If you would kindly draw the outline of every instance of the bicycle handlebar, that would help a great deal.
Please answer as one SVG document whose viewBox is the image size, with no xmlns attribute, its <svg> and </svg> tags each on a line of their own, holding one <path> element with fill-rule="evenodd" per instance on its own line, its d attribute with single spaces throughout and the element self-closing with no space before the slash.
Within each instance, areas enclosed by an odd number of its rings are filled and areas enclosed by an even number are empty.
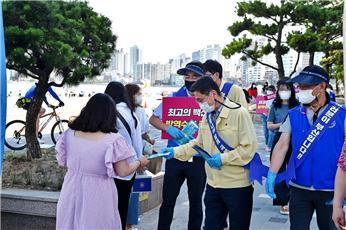
<svg viewBox="0 0 346 230">
<path fill-rule="evenodd" d="M 60 107 L 63 107 L 58 105 L 59 106 L 57 106 L 51 105 L 48 107 L 54 110 Z"/>
</svg>

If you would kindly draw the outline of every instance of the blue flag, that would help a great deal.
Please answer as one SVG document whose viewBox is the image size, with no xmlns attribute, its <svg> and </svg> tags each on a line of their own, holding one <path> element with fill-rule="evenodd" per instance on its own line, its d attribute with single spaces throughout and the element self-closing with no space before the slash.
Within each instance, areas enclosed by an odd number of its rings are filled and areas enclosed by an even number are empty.
<svg viewBox="0 0 346 230">
<path fill-rule="evenodd" d="M 6 58 L 5 53 L 4 32 L 3 22 L 2 7 L 2 1 L 0 0 L 0 121 L 1 125 L 0 134 L 0 178 L 2 174 L 2 165 L 4 153 L 5 128 L 6 124 L 6 114 L 7 92 L 7 88 L 6 67 Z"/>
</svg>

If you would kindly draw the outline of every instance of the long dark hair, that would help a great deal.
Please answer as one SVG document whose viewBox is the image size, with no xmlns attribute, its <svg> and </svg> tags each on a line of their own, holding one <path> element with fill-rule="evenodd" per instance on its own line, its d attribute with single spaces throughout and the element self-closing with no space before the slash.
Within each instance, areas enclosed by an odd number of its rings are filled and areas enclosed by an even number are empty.
<svg viewBox="0 0 346 230">
<path fill-rule="evenodd" d="M 257 89 L 256 84 L 254 81 L 252 84 L 251 82 L 251 86 L 250 89 Z"/>
<path fill-rule="evenodd" d="M 105 94 L 107 94 L 114 100 L 115 104 L 117 104 L 123 102 L 124 102 L 131 111 L 131 114 L 135 122 L 135 127 L 137 127 L 138 122 L 134 114 L 134 109 L 132 109 L 129 101 L 128 94 L 124 85 L 120 82 L 113 81 L 108 84 L 105 90 Z"/>
<path fill-rule="evenodd" d="M 274 109 L 275 108 L 281 108 L 282 104 L 282 100 L 279 95 L 280 86 L 284 85 L 291 91 L 291 95 L 289 99 L 289 103 L 288 104 L 290 109 L 295 107 L 295 106 L 299 105 L 299 103 L 296 98 L 295 90 L 293 84 L 287 82 L 283 80 L 279 80 L 277 84 L 276 98 L 275 99 L 273 102 Z"/>
<path fill-rule="evenodd" d="M 134 97 L 139 91 L 140 93 L 140 87 L 136 84 L 129 84 L 125 85 L 125 87 L 127 91 L 129 100 L 130 108 L 133 110 L 135 110 L 137 106 L 135 102 L 135 97 Z"/>
<path fill-rule="evenodd" d="M 117 112 L 114 102 L 111 97 L 105 94 L 99 93 L 91 97 L 84 108 L 82 109 L 80 114 L 77 118 L 70 122 L 68 126 L 72 129 L 77 131 L 88 132 L 96 132 L 100 131 L 104 133 L 117 132 L 116 127 L 116 121 L 117 117 L 114 115 L 118 113 Z"/>
</svg>

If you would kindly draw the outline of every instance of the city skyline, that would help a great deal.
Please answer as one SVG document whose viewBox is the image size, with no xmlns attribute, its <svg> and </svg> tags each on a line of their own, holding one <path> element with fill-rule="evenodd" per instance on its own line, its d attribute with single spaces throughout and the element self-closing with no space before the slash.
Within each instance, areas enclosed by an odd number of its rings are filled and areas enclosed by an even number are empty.
<svg viewBox="0 0 346 230">
<path fill-rule="evenodd" d="M 162 84 L 169 85 L 178 85 L 182 83 L 182 77 L 176 74 L 177 69 L 184 67 L 189 62 L 193 60 L 204 62 L 209 59 L 216 60 L 220 62 L 223 67 L 223 75 L 224 79 L 238 82 L 246 86 L 252 82 L 261 82 L 268 81 L 273 83 L 278 80 L 278 72 L 261 64 L 252 65 L 250 59 L 243 61 L 240 54 L 233 55 L 229 60 L 221 55 L 222 47 L 218 44 L 210 44 L 191 52 L 169 57 L 167 61 L 163 63 L 159 62 L 146 62 L 142 60 L 142 54 L 145 53 L 139 46 L 134 45 L 127 49 L 117 49 L 112 58 L 110 67 L 106 71 L 106 75 L 139 83 L 148 82 L 152 85 Z M 291 49 L 288 54 L 284 55 L 283 58 L 285 72 L 285 76 L 289 77 L 297 61 L 297 52 Z M 293 76 L 309 63 L 309 55 L 303 52 L 297 64 L 297 69 Z M 275 58 L 274 54 L 270 54 L 261 58 L 261 60 L 274 66 L 276 66 Z M 314 60 L 314 64 L 318 64 L 323 56 L 323 53 L 316 52 Z M 261 46 L 265 39 L 260 37 L 253 37 L 253 42 Z"/>
<path fill-rule="evenodd" d="M 130 47 L 136 45 L 144 51 L 142 56 L 143 62 L 164 63 L 168 61 L 170 57 L 177 56 L 183 53 L 189 53 L 211 44 L 219 44 L 223 46 L 230 42 L 232 38 L 227 29 L 237 18 L 235 13 L 236 1 L 222 0 L 215 2 L 208 0 L 190 0 L 188 1 L 178 0 L 171 2 L 157 0 L 139 1 L 134 0 L 122 1 L 112 1 L 88 0 L 89 5 L 95 9 L 95 11 L 108 17 L 112 22 L 113 32 L 118 36 L 117 45 L 117 49 Z"/>
</svg>

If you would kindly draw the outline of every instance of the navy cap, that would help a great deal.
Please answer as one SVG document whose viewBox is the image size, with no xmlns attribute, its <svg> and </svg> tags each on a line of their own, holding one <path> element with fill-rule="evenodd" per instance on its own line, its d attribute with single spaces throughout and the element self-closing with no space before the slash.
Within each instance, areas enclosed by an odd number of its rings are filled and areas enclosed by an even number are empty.
<svg viewBox="0 0 346 230">
<path fill-rule="evenodd" d="M 323 82 L 327 83 L 328 86 L 329 82 L 329 77 L 327 73 L 322 67 L 316 65 L 312 65 L 304 68 L 298 75 L 291 79 L 286 82 L 290 83 L 294 83 L 310 85 L 318 84 Z"/>
<path fill-rule="evenodd" d="M 192 72 L 199 76 L 201 76 L 205 75 L 205 73 L 204 69 L 197 65 L 196 62 L 191 62 L 187 64 L 186 64 L 185 68 L 182 68 L 177 71 L 177 74 L 181 75 L 185 75 L 186 76 L 188 72 Z"/>
</svg>

